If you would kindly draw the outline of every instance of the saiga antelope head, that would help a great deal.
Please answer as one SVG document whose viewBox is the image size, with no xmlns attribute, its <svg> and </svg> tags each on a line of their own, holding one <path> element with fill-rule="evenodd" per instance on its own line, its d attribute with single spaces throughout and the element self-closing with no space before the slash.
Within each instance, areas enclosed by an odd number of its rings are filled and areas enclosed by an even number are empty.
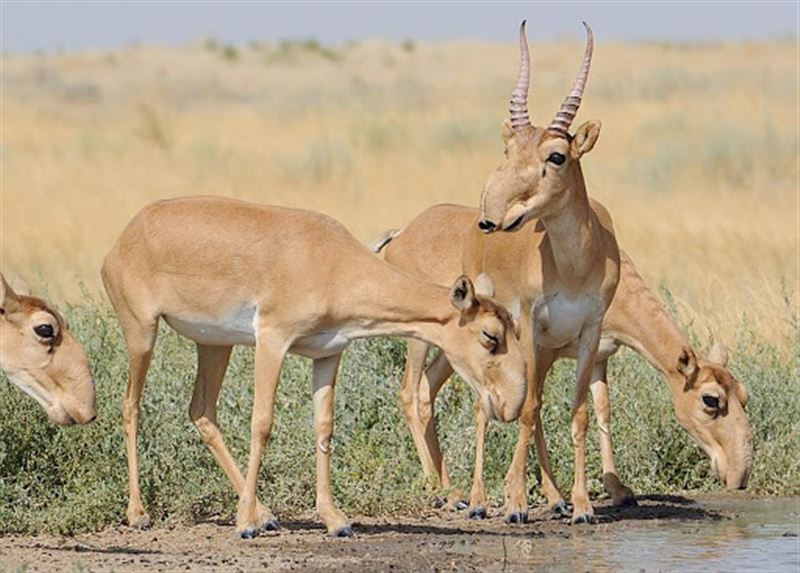
<svg viewBox="0 0 800 573">
<path fill-rule="evenodd" d="M 526 370 L 528 361 L 519 341 L 520 329 L 518 322 L 505 308 L 492 299 L 494 288 L 488 276 L 480 274 L 475 285 L 465 276 L 459 277 L 452 286 L 450 293 L 451 304 L 459 311 L 459 324 L 455 331 L 457 339 L 452 341 L 447 357 L 456 372 L 469 383 L 478 396 L 481 408 L 488 419 L 496 419 L 503 422 L 510 422 L 518 417 L 526 395 L 527 381 Z"/>
<path fill-rule="evenodd" d="M 502 128 L 506 159 L 488 178 L 481 199 L 481 213 L 478 225 L 485 232 L 517 230 L 528 220 L 547 216 L 556 213 L 572 200 L 576 193 L 586 193 L 579 159 L 593 148 L 599 135 L 601 122 L 593 120 L 583 123 L 573 135 L 568 131 L 580 105 L 587 79 L 593 50 L 593 35 L 590 27 L 584 23 L 587 33 L 587 39 L 583 62 L 572 89 L 552 121 L 546 128 L 533 127 L 528 116 L 527 104 L 529 83 L 529 51 L 523 21 L 520 27 L 520 69 L 517 85 L 512 93 L 509 111 L 511 116 L 504 121 Z"/>
<path fill-rule="evenodd" d="M 90 423 L 95 417 L 95 389 L 86 355 L 78 342 L 73 338 L 62 315 L 45 301 L 39 298 L 16 293 L 0 274 L 0 367 L 14 385 L 37 401 L 52 422 L 62 426 Z"/>
<path fill-rule="evenodd" d="M 743 384 L 736 379 L 727 367 L 728 353 L 724 346 L 716 344 L 709 353 L 707 359 L 700 358 L 688 347 L 684 349 L 676 364 L 677 380 L 671 385 L 676 415 L 679 422 L 710 458 L 712 467 L 728 489 L 741 489 L 746 486 L 751 470 L 752 460 L 751 432 L 745 409 L 748 399 L 748 394 Z"/>
</svg>

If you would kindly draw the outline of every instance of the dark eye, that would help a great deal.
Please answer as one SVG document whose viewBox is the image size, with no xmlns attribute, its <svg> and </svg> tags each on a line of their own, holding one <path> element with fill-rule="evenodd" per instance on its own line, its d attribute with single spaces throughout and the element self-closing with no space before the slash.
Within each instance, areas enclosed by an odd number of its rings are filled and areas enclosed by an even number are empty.
<svg viewBox="0 0 800 573">
<path fill-rule="evenodd" d="M 490 349 L 493 353 L 496 350 L 499 344 L 499 340 L 496 336 L 492 335 L 485 331 L 481 331 L 483 336 L 490 345 Z"/>
<path fill-rule="evenodd" d="M 717 410 L 720 408 L 719 397 L 712 395 L 704 394 L 702 397 L 703 402 L 706 407 L 710 409 Z"/>
<path fill-rule="evenodd" d="M 565 162 L 566 158 L 563 154 L 556 152 L 552 152 L 547 159 L 547 161 L 552 163 L 556 165 L 561 165 Z"/>
<path fill-rule="evenodd" d="M 34 327 L 34 332 L 40 337 L 45 339 L 49 339 L 54 337 L 54 330 L 52 325 L 48 324 L 42 324 Z"/>
</svg>

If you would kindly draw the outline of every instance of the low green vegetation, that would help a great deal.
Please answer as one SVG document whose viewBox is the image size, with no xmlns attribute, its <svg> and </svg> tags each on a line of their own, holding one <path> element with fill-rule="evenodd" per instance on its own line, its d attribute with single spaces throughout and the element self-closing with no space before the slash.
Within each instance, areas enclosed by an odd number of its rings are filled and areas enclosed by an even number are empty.
<svg viewBox="0 0 800 573">
<path fill-rule="evenodd" d="M 79 532 L 121 523 L 127 501 L 127 468 L 120 411 L 128 364 L 120 330 L 108 306 L 87 302 L 66 311 L 72 329 L 84 344 L 92 362 L 97 383 L 98 419 L 92 426 L 60 429 L 49 424 L 36 404 L 4 379 L 0 380 L 0 533 Z M 348 514 L 410 514 L 429 506 L 436 494 L 423 482 L 414 447 L 398 403 L 397 392 L 404 359 L 404 344 L 402 340 L 374 339 L 354 343 L 344 357 L 337 393 L 333 459 L 334 495 Z M 233 519 L 237 497 L 187 417 L 195 368 L 194 346 L 165 327 L 160 334 L 144 395 L 139 441 L 141 483 L 144 502 L 155 524 L 213 519 Z M 637 493 L 719 489 L 705 457 L 674 420 L 669 396 L 658 374 L 632 351 L 623 351 L 610 362 L 615 447 L 620 474 Z M 800 494 L 800 416 L 795 355 L 791 358 L 750 338 L 743 326 L 739 349 L 733 348 L 733 370 L 750 391 L 749 415 L 753 427 L 755 459 L 750 490 L 767 494 Z M 265 456 L 258 494 L 284 521 L 310 514 L 314 506 L 315 469 L 313 444 L 310 361 L 288 356 L 283 368 L 274 431 Z M 437 404 L 438 424 L 449 466 L 457 485 L 467 491 L 473 456 L 474 428 L 471 390 L 457 379 L 444 386 Z M 219 402 L 219 423 L 235 458 L 244 466 L 248 450 L 253 358 L 252 348 L 238 348 L 234 353 Z M 549 378 L 543 415 L 551 456 L 559 483 L 566 493 L 571 482 L 572 454 L 568 425 L 575 363 L 562 360 Z M 487 442 L 486 480 L 492 502 L 502 503 L 502 482 L 516 438 L 516 424 L 491 426 Z M 588 461 L 591 492 L 602 495 L 596 434 L 592 428 Z M 535 470 L 529 471 L 532 502 L 540 501 Z M 529 468 L 535 467 L 532 448 Z"/>
</svg>

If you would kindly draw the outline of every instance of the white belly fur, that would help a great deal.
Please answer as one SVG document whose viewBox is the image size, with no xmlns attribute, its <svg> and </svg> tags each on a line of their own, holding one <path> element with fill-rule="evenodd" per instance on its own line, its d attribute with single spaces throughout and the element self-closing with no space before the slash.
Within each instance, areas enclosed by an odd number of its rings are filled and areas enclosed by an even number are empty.
<svg viewBox="0 0 800 573">
<path fill-rule="evenodd" d="M 605 360 L 618 351 L 620 344 L 614 336 L 605 334 L 601 336 L 598 348 L 597 354 L 595 358 L 595 363 Z M 559 357 L 576 359 L 578 358 L 577 345 L 577 341 L 561 348 L 558 353 Z"/>
<path fill-rule="evenodd" d="M 296 340 L 290 348 L 290 352 L 314 359 L 329 357 L 340 353 L 346 348 L 350 341 L 346 334 L 341 330 L 327 330 Z"/>
<path fill-rule="evenodd" d="M 217 317 L 165 315 L 165 319 L 170 326 L 179 333 L 191 339 L 200 344 L 209 345 L 233 345 L 237 344 L 254 345 L 256 341 L 255 332 L 255 305 L 250 305 L 230 314 Z"/>
<path fill-rule="evenodd" d="M 182 335 L 200 344 L 209 345 L 256 345 L 255 324 L 256 308 L 253 304 L 231 314 L 215 317 L 166 315 L 165 319 L 172 328 Z M 328 357 L 342 352 L 351 341 L 343 330 L 327 330 L 304 337 L 295 341 L 289 350 L 292 353 L 315 359 Z"/>
<path fill-rule="evenodd" d="M 586 296 L 575 298 L 568 298 L 558 293 L 554 293 L 545 297 L 539 298 L 534 305 L 533 312 L 535 339 L 537 344 L 550 348 L 562 348 L 575 342 L 580 336 L 586 323 L 596 314 L 598 304 L 593 298 Z"/>
</svg>

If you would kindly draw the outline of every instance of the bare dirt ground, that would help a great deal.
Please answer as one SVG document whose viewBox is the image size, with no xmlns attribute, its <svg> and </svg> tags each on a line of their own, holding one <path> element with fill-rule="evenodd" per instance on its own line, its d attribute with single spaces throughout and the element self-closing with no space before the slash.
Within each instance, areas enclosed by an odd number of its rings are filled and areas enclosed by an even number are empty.
<svg viewBox="0 0 800 573">
<path fill-rule="evenodd" d="M 209 523 L 141 531 L 121 526 L 73 537 L 53 536 L 12 536 L 0 538 L 0 571 L 294 571 L 466 571 L 597 570 L 612 569 L 613 562 L 602 559 L 613 540 L 634 538 L 637 530 L 658 525 L 689 536 L 709 522 L 718 523 L 735 518 L 736 513 L 725 509 L 728 496 L 708 495 L 697 496 L 642 496 L 639 507 L 612 508 L 607 501 L 596 502 L 597 524 L 573 526 L 565 519 L 552 518 L 543 507 L 532 510 L 528 524 L 507 526 L 497 508 L 483 521 L 468 520 L 464 512 L 434 511 L 418 517 L 354 518 L 355 537 L 347 539 L 330 539 L 317 521 L 284 521 L 280 531 L 249 540 L 237 540 L 231 523 Z"/>
</svg>

